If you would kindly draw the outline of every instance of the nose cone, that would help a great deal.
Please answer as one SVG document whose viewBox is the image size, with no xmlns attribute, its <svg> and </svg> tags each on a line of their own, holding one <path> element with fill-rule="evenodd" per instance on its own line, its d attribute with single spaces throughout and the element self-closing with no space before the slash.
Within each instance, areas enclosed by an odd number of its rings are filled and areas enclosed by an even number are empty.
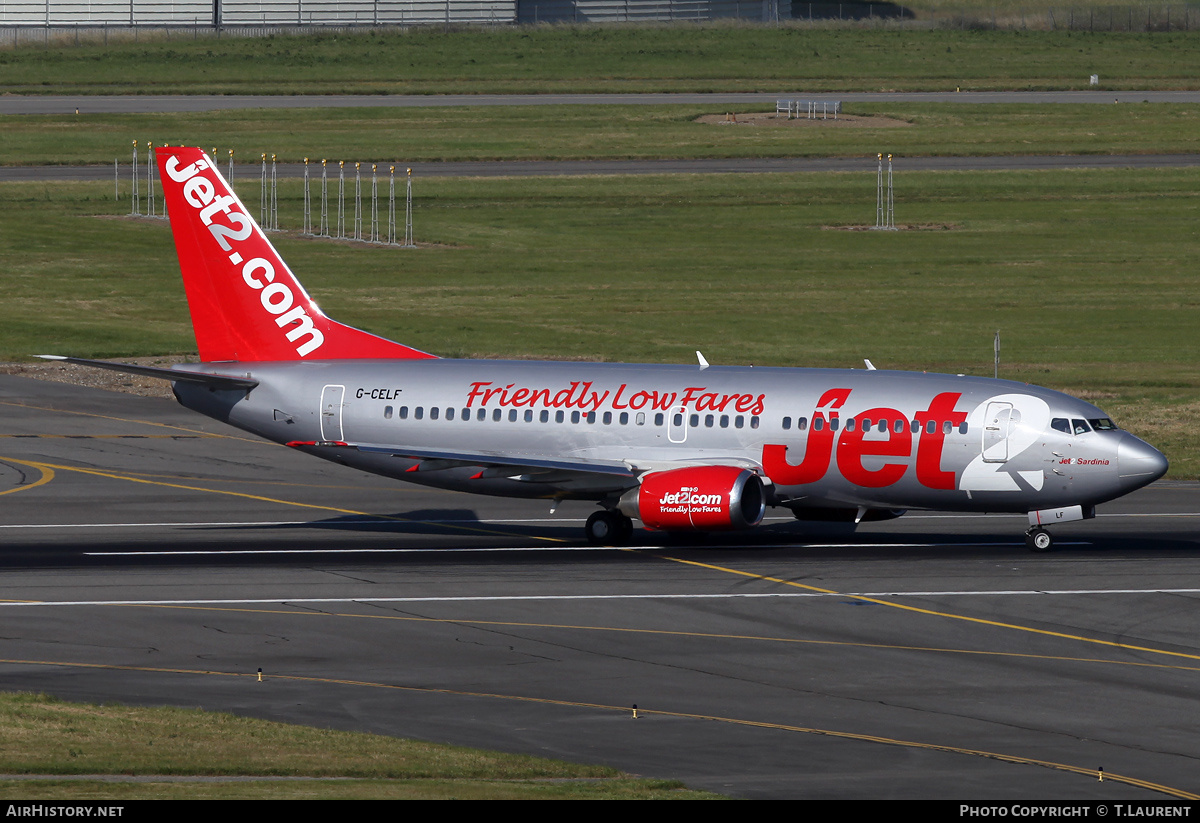
<svg viewBox="0 0 1200 823">
<path fill-rule="evenodd" d="M 1147 485 L 1163 476 L 1168 468 L 1168 462 L 1165 456 L 1152 446 L 1132 435 L 1126 434 L 1118 446 L 1117 453 L 1118 476 L 1128 491 Z"/>
</svg>

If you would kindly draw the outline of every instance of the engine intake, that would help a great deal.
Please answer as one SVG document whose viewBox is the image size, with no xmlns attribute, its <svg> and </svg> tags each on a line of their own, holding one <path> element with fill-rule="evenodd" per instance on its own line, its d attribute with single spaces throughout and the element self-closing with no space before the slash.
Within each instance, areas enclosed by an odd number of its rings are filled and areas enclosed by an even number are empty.
<svg viewBox="0 0 1200 823">
<path fill-rule="evenodd" d="M 698 466 L 650 473 L 642 478 L 640 486 L 625 493 L 618 504 L 618 509 L 627 516 L 639 518 L 646 528 L 673 531 L 742 529 L 758 525 L 764 516 L 766 496 L 763 482 L 754 472 L 743 468 L 727 466 Z"/>
</svg>

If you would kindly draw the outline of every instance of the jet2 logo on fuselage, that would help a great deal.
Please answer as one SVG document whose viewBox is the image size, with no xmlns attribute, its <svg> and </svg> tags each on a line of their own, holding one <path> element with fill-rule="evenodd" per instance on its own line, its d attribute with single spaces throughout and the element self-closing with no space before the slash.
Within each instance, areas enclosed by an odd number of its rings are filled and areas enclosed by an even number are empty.
<svg viewBox="0 0 1200 823">
<path fill-rule="evenodd" d="M 895 409 L 882 407 L 863 410 L 853 416 L 888 423 L 881 439 L 869 439 L 862 426 L 838 430 L 828 422 L 839 417 L 839 411 L 851 396 L 852 389 L 839 388 L 826 391 L 818 401 L 808 433 L 803 458 L 798 465 L 787 461 L 787 446 L 782 444 L 764 444 L 762 464 L 765 472 L 777 484 L 784 486 L 811 484 L 825 477 L 832 462 L 836 461 L 837 469 L 846 480 L 860 487 L 880 488 L 896 484 L 909 469 L 908 462 L 884 462 L 878 469 L 868 469 L 863 462 L 864 458 L 910 458 L 916 441 L 915 467 L 917 482 L 930 489 L 953 490 L 956 486 L 955 472 L 941 469 L 941 461 L 946 435 L 946 422 L 953 428 L 967 421 L 968 412 L 954 410 L 962 394 L 955 392 L 940 393 L 931 400 L 927 409 L 915 413 L 912 418 L 919 427 L 919 434 L 915 434 L 908 424 L 908 416 Z M 891 424 L 901 420 L 905 421 L 903 426 Z"/>
</svg>

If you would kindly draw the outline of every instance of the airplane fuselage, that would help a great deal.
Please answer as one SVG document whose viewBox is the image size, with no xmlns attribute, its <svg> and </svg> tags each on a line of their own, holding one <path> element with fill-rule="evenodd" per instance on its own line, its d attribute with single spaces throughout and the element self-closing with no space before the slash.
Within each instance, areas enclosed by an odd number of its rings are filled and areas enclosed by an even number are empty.
<svg viewBox="0 0 1200 823">
<path fill-rule="evenodd" d="M 627 477 L 567 477 L 561 472 L 486 473 L 448 455 L 371 453 L 335 445 L 346 442 L 443 444 L 459 452 L 535 458 L 542 456 L 624 464 L 641 470 L 716 464 L 758 467 L 767 483 L 767 503 L 799 510 L 854 507 L 1024 512 L 1070 506 L 1092 507 L 1154 480 L 1166 469 L 1160 453 L 1129 433 L 1116 429 L 1096 406 L 1055 391 L 1015 382 L 968 376 L 868 370 L 799 369 L 437 359 L 404 361 L 334 361 L 200 364 L 181 369 L 251 376 L 261 384 L 248 392 L 176 383 L 180 403 L 277 442 L 291 443 L 320 456 L 372 472 L 438 487 L 505 496 L 605 499 L 630 486 Z"/>
</svg>

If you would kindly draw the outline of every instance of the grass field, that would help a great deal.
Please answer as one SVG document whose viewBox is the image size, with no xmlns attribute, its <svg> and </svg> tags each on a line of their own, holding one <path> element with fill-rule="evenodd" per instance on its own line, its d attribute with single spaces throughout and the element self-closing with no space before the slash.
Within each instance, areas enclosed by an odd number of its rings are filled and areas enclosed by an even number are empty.
<svg viewBox="0 0 1200 823">
<path fill-rule="evenodd" d="M 0 793 L 6 800 L 97 799 L 545 799 L 711 799 L 717 796 L 688 790 L 676 782 L 633 778 L 609 768 L 380 736 L 309 728 L 196 710 L 68 703 L 41 695 L 0 693 L 0 774 L 60 776 L 33 780 L 0 779 Z M 307 778 L 303 780 L 181 782 L 147 779 L 136 782 L 60 779 L 69 775 Z"/>
<path fill-rule="evenodd" d="M 10 93 L 34 94 L 195 93 L 240 94 L 519 93 L 541 92 L 748 91 L 778 92 L 989 89 L 1088 89 L 1090 75 L 1099 73 L 1102 89 L 1200 89 L 1200 31 L 1127 33 L 1116 32 L 926 30 L 714 23 L 704 25 L 503 27 L 445 31 L 437 28 L 248 38 L 158 40 L 110 45 L 30 45 L 0 51 L 0 86 Z"/>
<path fill-rule="evenodd" d="M 852 120 L 802 120 L 731 125 L 697 122 L 702 114 L 725 114 L 722 106 L 553 106 L 403 109 L 376 108 L 225 111 L 188 114 L 0 116 L 0 156 L 6 165 L 111 164 L 115 158 L 128 165 L 132 141 L 150 142 L 216 147 L 222 159 L 231 148 L 240 162 L 256 162 L 263 152 L 293 163 L 305 158 L 388 163 L 444 160 L 638 158 L 872 156 L 881 150 L 898 156 L 945 155 L 1188 153 L 1200 151 L 1200 104 L 1048 105 L 897 104 L 863 103 L 846 106 Z"/>
<path fill-rule="evenodd" d="M 1084 394 L 1167 452 L 1175 478 L 1200 476 L 1200 445 L 1188 418 L 1198 406 L 1200 343 L 1195 330 L 1199 169 L 897 175 L 897 223 L 919 227 L 894 234 L 845 230 L 874 222 L 874 175 L 839 174 L 420 180 L 415 217 L 417 239 L 427 245 L 415 251 L 281 235 L 276 243 L 313 294 L 335 318 L 446 356 L 581 358 L 659 362 L 689 361 L 700 347 L 711 362 L 801 366 L 857 366 L 868 356 L 880 367 L 991 374 L 992 334 L 1003 333 L 1003 375 Z M 161 221 L 113 219 L 112 187 L 101 185 L 7 185 L 0 187 L 0 255 L 10 263 L 0 275 L 3 359 L 44 352 L 109 357 L 188 352 L 195 349 L 168 230 Z M 284 188 L 280 209 L 284 225 L 299 226 L 300 191 L 294 182 Z"/>
</svg>

